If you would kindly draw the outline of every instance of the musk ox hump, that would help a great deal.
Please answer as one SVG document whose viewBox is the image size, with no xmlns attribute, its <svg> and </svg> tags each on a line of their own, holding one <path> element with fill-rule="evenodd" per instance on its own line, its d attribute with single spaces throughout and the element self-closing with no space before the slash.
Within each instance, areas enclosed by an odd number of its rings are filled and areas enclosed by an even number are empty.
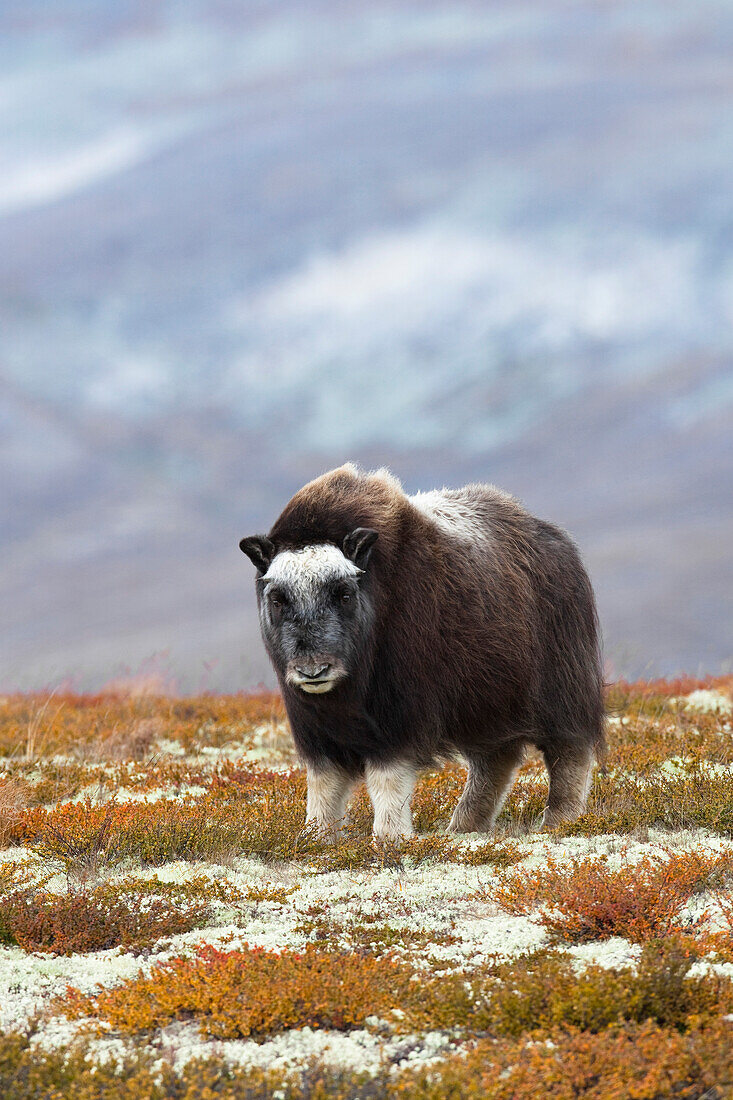
<svg viewBox="0 0 733 1100">
<path fill-rule="evenodd" d="M 516 500 L 490 485 L 471 485 L 457 490 L 446 489 L 418 492 L 408 498 L 414 507 L 443 533 L 461 541 L 474 544 L 490 541 L 496 505 L 510 502 L 516 506 Z"/>
</svg>

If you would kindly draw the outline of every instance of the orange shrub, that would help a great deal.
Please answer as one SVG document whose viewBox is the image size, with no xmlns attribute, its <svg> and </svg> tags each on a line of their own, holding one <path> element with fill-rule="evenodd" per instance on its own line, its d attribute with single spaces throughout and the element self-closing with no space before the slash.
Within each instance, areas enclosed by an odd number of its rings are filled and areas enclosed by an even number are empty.
<svg viewBox="0 0 733 1100">
<path fill-rule="evenodd" d="M 640 1023 L 649 1018 L 661 1025 L 684 1030 L 733 1009 L 733 987 L 727 979 L 689 975 L 695 959 L 682 939 L 645 944 L 638 966 L 612 970 L 593 964 L 577 973 L 572 960 L 559 953 L 543 953 L 500 963 L 485 963 L 471 971 L 446 968 L 427 974 L 391 957 L 393 948 L 430 951 L 431 943 L 451 943 L 455 936 L 408 929 L 405 933 L 376 921 L 337 928 L 319 909 L 303 921 L 300 932 L 316 931 L 320 940 L 300 953 L 285 951 L 279 954 L 258 948 L 223 951 L 202 945 L 195 957 L 178 957 L 111 989 L 102 989 L 92 997 L 70 988 L 58 1007 L 68 1016 L 95 1016 L 121 1032 L 142 1033 L 177 1020 L 196 1019 L 203 1034 L 219 1038 L 262 1037 L 285 1029 L 309 1026 L 344 1030 L 362 1026 L 371 1014 L 387 1021 L 392 1030 L 405 1032 L 457 1028 L 463 1036 L 486 1034 L 515 1037 L 559 1027 L 599 1031 L 623 1021 Z M 351 939 L 353 950 L 338 948 L 332 937 Z"/>
<path fill-rule="evenodd" d="M 598 1031 L 622 1021 L 641 1023 L 649 1018 L 661 1025 L 686 1030 L 704 1017 L 711 1017 L 730 1010 L 733 1005 L 733 987 L 728 979 L 689 974 L 697 956 L 685 936 L 674 936 L 645 943 L 636 966 L 626 966 L 613 969 L 594 963 L 577 970 L 567 954 L 556 952 L 539 952 L 487 968 L 486 973 L 477 975 L 474 998 L 476 1023 L 491 1034 L 520 1036 L 524 1033 L 561 1027 Z"/>
<path fill-rule="evenodd" d="M 146 757 L 155 737 L 162 736 L 178 741 L 187 749 L 199 745 L 217 745 L 241 739 L 261 724 L 284 721 L 285 711 L 279 694 L 271 692 L 228 695 L 208 694 L 183 698 L 173 698 L 162 695 L 138 695 L 116 691 L 105 691 L 95 694 L 78 694 L 67 692 L 17 694 L 7 697 L 0 711 L 0 755 L 33 758 L 67 752 L 78 758 L 88 758 L 90 754 L 113 759 Z"/>
<path fill-rule="evenodd" d="M 598 1034 L 577 1030 L 551 1032 L 542 1038 L 498 1043 L 483 1039 L 468 1052 L 431 1065 L 429 1069 L 407 1072 L 397 1077 L 387 1095 L 418 1100 L 443 1100 L 447 1097 L 464 1100 L 577 1100 L 661 1100 L 667 1096 L 682 1100 L 720 1099 L 733 1097 L 733 1062 L 729 1056 L 733 1041 L 733 1025 L 728 1021 L 718 1021 L 683 1035 L 651 1023 L 610 1028 Z"/>
<path fill-rule="evenodd" d="M 713 952 L 722 961 L 733 962 L 733 895 L 718 890 L 716 900 L 719 909 L 727 924 L 726 928 L 704 934 L 700 938 L 700 949 L 701 953 Z"/>
<path fill-rule="evenodd" d="M 491 891 L 491 896 L 503 908 L 513 913 L 525 914 L 542 907 L 537 919 L 560 940 L 574 943 L 621 936 L 637 942 L 670 933 L 680 912 L 692 893 L 716 882 L 733 871 L 733 856 L 693 852 L 670 853 L 663 857 L 647 857 L 635 864 L 624 863 L 620 868 L 612 868 L 602 859 L 573 860 L 569 867 L 561 866 L 549 856 L 545 867 L 534 870 L 520 870 L 504 877 Z"/>
<path fill-rule="evenodd" d="M 158 965 L 149 973 L 89 998 L 70 988 L 64 1001 L 68 1015 L 96 1015 L 122 1032 L 138 1033 L 183 1019 L 197 1019 L 203 1034 L 226 1040 L 249 1036 L 260 1038 L 288 1029 L 308 1026 L 347 1030 L 365 1025 L 366 1017 L 396 1009 L 409 996 L 411 969 L 391 960 L 353 954 L 337 956 L 309 945 L 302 954 L 284 950 L 281 954 L 247 946 L 228 952 L 203 944 L 193 958 L 179 957 Z"/>
<path fill-rule="evenodd" d="M 418 832 L 426 831 L 446 825 L 451 816 L 465 784 L 466 770 L 458 765 L 451 764 L 441 771 L 429 772 L 421 777 L 415 792 L 412 804 L 414 825 Z"/>
<path fill-rule="evenodd" d="M 67 804 L 51 809 L 39 807 L 22 812 L 8 826 L 8 835 L 13 842 L 31 844 L 44 858 L 60 860 L 69 873 L 87 874 L 104 865 L 114 865 L 130 857 L 155 866 L 174 859 L 222 859 L 239 852 L 270 858 L 291 859 L 316 846 L 315 838 L 303 829 L 305 813 L 304 786 L 300 777 L 275 774 L 276 780 L 265 774 L 254 779 L 248 789 L 225 783 L 203 796 L 163 799 L 151 803 L 130 802 L 95 805 L 89 801 Z"/>
<path fill-rule="evenodd" d="M 202 927 L 211 917 L 211 907 L 205 899 L 187 896 L 184 889 L 163 890 L 167 896 L 152 896 L 144 883 L 139 887 L 106 885 L 92 890 L 73 890 L 63 896 L 28 887 L 0 899 L 0 941 L 17 945 L 28 951 L 44 951 L 57 955 L 69 955 L 121 946 L 142 947 L 153 943 L 160 938 Z"/>
</svg>

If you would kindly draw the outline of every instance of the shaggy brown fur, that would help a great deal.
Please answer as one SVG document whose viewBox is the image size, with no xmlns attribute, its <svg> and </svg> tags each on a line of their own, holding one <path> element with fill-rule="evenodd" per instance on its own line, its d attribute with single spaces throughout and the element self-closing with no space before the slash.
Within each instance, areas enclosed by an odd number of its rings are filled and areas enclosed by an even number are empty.
<svg viewBox="0 0 733 1100">
<path fill-rule="evenodd" d="M 346 678 L 326 695 L 308 695 L 289 684 L 275 661 L 294 737 L 315 785 L 329 777 L 331 799 L 341 806 L 352 780 L 366 772 L 373 799 L 391 801 L 381 832 L 408 832 L 409 820 L 398 801 L 411 795 L 408 771 L 458 753 L 469 763 L 468 780 L 450 827 L 462 831 L 491 828 L 527 744 L 542 750 L 551 779 L 544 823 L 549 826 L 583 811 L 594 758 L 603 743 L 602 675 L 596 610 L 591 585 L 573 542 L 564 531 L 529 514 L 517 500 L 488 484 L 409 497 L 386 471 L 364 474 L 349 464 L 319 477 L 294 495 L 267 536 L 241 542 L 262 574 L 278 552 L 327 543 L 342 548 L 355 528 L 373 529 L 378 535 L 359 585 L 371 607 L 370 629 Z M 341 778 L 333 796 L 333 775 Z"/>
</svg>

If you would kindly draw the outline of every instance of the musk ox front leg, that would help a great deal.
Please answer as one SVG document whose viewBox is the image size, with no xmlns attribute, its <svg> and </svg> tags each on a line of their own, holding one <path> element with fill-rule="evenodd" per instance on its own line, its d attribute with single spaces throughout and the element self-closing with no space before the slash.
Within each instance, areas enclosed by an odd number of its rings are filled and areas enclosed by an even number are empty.
<svg viewBox="0 0 733 1100">
<path fill-rule="evenodd" d="M 413 765 L 406 762 L 397 762 L 389 764 L 377 764 L 367 762 L 365 770 L 366 785 L 374 810 L 373 834 L 378 839 L 395 839 L 401 836 L 409 836 L 413 833 L 411 809 L 411 800 L 416 781 L 416 771 Z"/>
<path fill-rule="evenodd" d="M 334 765 L 317 766 L 307 763 L 307 803 L 306 824 L 315 826 L 324 838 L 333 839 L 337 838 L 340 832 L 348 799 L 354 780 L 348 773 Z"/>
<path fill-rule="evenodd" d="M 514 743 L 492 753 L 468 758 L 468 773 L 465 786 L 448 827 L 451 832 L 486 832 L 492 828 L 508 793 L 517 770 L 521 763 L 525 746 L 521 743 Z"/>
</svg>

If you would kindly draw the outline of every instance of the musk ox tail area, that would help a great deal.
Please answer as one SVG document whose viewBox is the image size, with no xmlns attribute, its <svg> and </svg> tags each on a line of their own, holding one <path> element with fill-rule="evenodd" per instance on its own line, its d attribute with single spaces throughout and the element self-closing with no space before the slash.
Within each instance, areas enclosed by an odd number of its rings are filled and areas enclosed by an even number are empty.
<svg viewBox="0 0 733 1100">
<path fill-rule="evenodd" d="M 574 543 L 562 530 L 544 521 L 536 520 L 536 545 L 540 559 L 538 572 L 541 642 L 538 650 L 541 654 L 540 687 L 536 718 L 540 733 L 538 744 L 543 753 L 550 778 L 549 798 L 543 819 L 545 827 L 553 827 L 565 819 L 572 819 L 584 810 L 595 763 L 601 759 L 605 750 L 605 722 L 600 634 L 593 589 Z"/>
<path fill-rule="evenodd" d="M 541 643 L 537 650 L 541 655 L 540 683 L 541 687 L 537 717 L 542 733 L 553 739 L 568 739 L 576 743 L 587 743 L 599 754 L 604 748 L 604 721 L 603 682 L 599 624 L 592 587 L 575 545 L 565 532 L 546 521 L 536 520 L 536 544 L 540 562 L 537 577 L 540 612 Z"/>
</svg>

